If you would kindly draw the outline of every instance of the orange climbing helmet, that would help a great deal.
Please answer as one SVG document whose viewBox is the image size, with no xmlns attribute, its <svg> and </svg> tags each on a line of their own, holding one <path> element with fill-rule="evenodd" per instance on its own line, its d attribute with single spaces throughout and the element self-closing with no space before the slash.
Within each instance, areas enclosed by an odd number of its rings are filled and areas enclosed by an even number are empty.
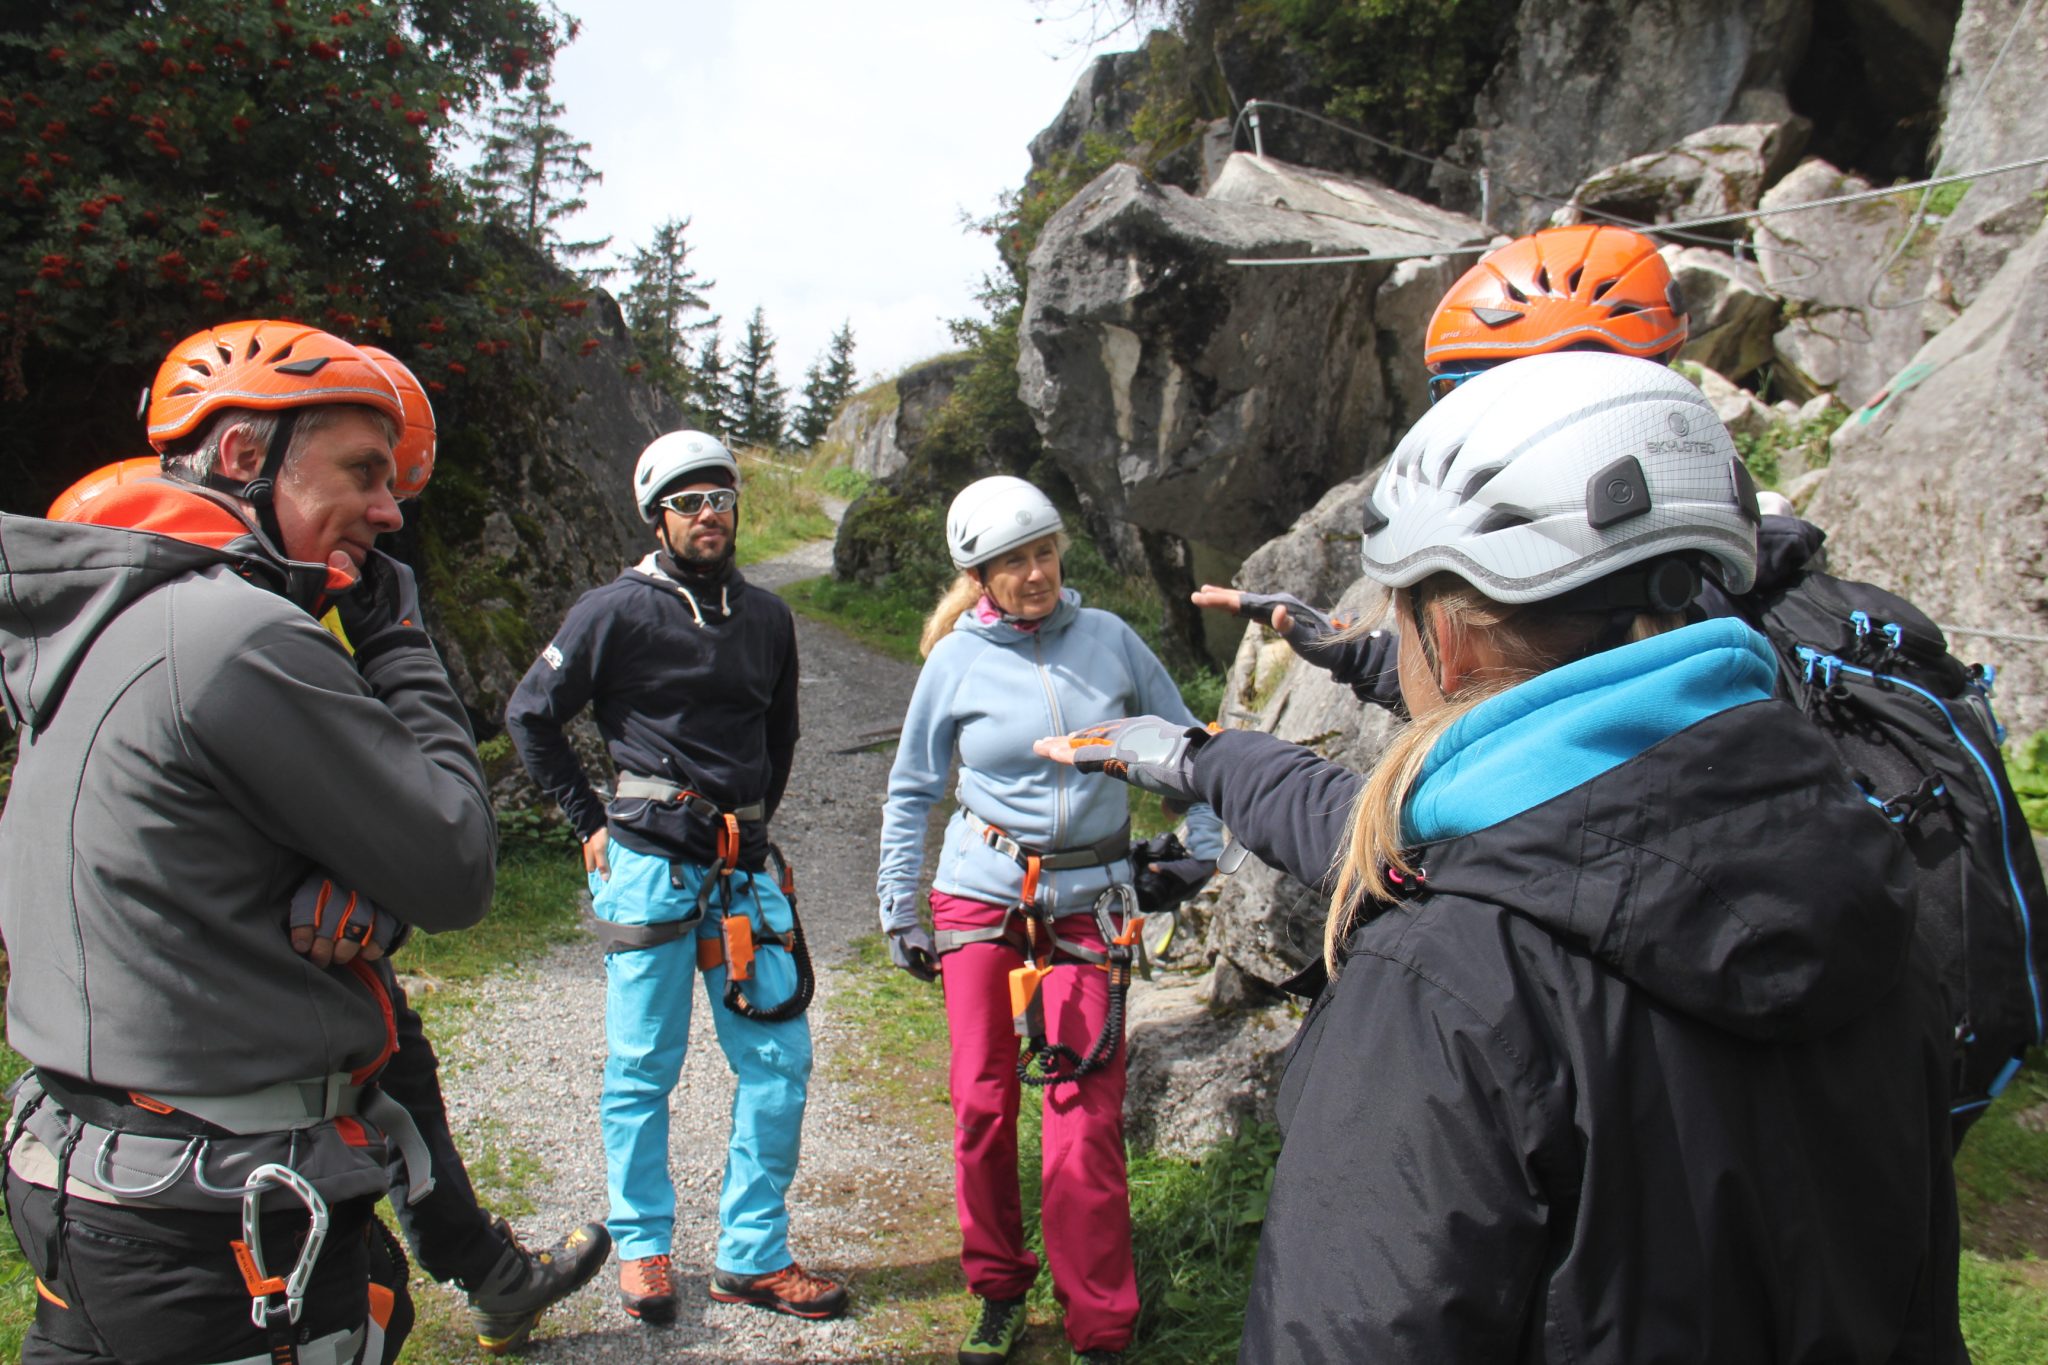
<svg viewBox="0 0 2048 1365">
<path fill-rule="evenodd" d="M 414 497 L 423 491 L 431 477 L 435 462 L 437 431 L 433 410 L 425 388 L 410 369 L 389 352 L 373 345 L 360 345 L 359 349 L 379 365 L 398 390 L 404 407 L 404 430 L 393 453 L 397 471 L 393 491 L 400 498 Z"/>
<path fill-rule="evenodd" d="M 84 476 L 58 495 L 46 515 L 50 521 L 79 521 L 87 519 L 80 514 L 87 504 L 126 485 L 161 475 L 161 460 L 155 456 L 125 459 L 98 469 Z"/>
<path fill-rule="evenodd" d="M 361 404 L 383 413 L 400 425 L 408 417 L 397 386 L 379 365 L 357 347 L 333 335 L 301 323 L 255 320 L 230 323 L 200 332 L 173 347 L 156 376 L 148 399 L 147 432 L 150 443 L 161 452 L 198 432 L 217 412 L 235 408 L 271 412 L 335 403 Z"/>
<path fill-rule="evenodd" d="M 1680 292 L 1654 241 L 1630 229 L 1604 224 L 1584 224 L 1543 230 L 1515 240 L 1485 256 L 1451 287 L 1428 323 L 1424 362 L 1435 373 L 1567 349 L 1595 349 L 1668 362 L 1687 338 L 1688 326 Z"/>
</svg>

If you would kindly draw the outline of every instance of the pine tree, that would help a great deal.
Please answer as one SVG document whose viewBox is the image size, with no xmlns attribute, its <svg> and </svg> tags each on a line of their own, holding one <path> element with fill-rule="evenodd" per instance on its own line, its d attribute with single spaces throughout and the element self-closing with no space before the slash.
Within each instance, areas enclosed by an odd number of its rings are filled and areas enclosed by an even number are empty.
<svg viewBox="0 0 2048 1365">
<path fill-rule="evenodd" d="M 495 208 L 499 217 L 533 248 L 547 252 L 565 264 L 584 259 L 607 247 L 610 239 L 570 241 L 561 236 L 561 225 L 588 206 L 581 191 L 603 177 L 586 159 L 592 144 L 573 140 L 557 121 L 566 109 L 550 97 L 545 85 L 530 82 L 524 94 L 491 109 L 481 157 L 469 176 L 471 191 Z M 575 269 L 587 282 L 595 282 L 609 272 L 603 268 Z"/>
<path fill-rule="evenodd" d="M 688 406 L 693 398 L 693 348 L 701 346 L 704 333 L 717 325 L 706 294 L 716 283 L 703 278 L 688 262 L 690 247 L 684 238 L 690 219 L 669 219 L 657 227 L 652 247 L 636 250 L 628 266 L 635 278 L 620 300 L 632 332 L 637 353 L 656 385 Z"/>
<path fill-rule="evenodd" d="M 774 369 L 775 339 L 766 324 L 762 308 L 757 306 L 747 323 L 731 372 L 735 403 L 733 431 L 738 440 L 750 445 L 769 447 L 783 443 L 787 420 L 786 391 Z"/>
<path fill-rule="evenodd" d="M 724 438 L 736 425 L 734 415 L 735 401 L 730 363 L 724 358 L 718 320 L 715 316 L 710 322 L 711 331 L 699 350 L 689 381 L 688 393 L 683 403 L 688 420 L 693 427 Z"/>
<path fill-rule="evenodd" d="M 804 447 L 814 446 L 822 437 L 839 410 L 855 391 L 856 375 L 853 362 L 854 339 L 848 320 L 833 336 L 826 356 L 807 369 L 802 403 L 793 421 L 793 432 Z"/>
</svg>

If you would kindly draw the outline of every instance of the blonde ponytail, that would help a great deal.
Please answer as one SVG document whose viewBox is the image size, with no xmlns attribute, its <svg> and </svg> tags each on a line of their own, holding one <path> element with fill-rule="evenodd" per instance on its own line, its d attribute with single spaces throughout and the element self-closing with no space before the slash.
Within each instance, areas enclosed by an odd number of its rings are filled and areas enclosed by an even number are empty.
<svg viewBox="0 0 2048 1365">
<path fill-rule="evenodd" d="M 982 584 L 973 574 L 963 571 L 942 593 L 924 625 L 918 646 L 920 658 L 927 658 L 940 640 L 951 632 L 959 617 L 974 606 L 983 594 Z"/>
<path fill-rule="evenodd" d="M 1324 963 L 1334 977 L 1338 952 L 1364 904 L 1395 899 L 1388 870 L 1407 880 L 1418 873 L 1402 833 L 1402 816 L 1430 752 L 1456 722 L 1487 699 L 1581 655 L 1607 625 L 1605 613 L 1561 612 L 1540 603 L 1517 607 L 1495 603 L 1454 575 L 1440 574 L 1392 594 L 1394 609 L 1424 631 L 1430 627 L 1417 616 L 1435 608 L 1450 635 L 1483 634 L 1503 663 L 1468 678 L 1442 706 L 1401 728 L 1368 775 L 1355 803 L 1348 829 L 1333 864 L 1337 872 L 1329 902 L 1323 938 Z M 1639 615 L 1631 624 L 1626 637 L 1631 643 L 1684 625 L 1681 615 Z"/>
</svg>

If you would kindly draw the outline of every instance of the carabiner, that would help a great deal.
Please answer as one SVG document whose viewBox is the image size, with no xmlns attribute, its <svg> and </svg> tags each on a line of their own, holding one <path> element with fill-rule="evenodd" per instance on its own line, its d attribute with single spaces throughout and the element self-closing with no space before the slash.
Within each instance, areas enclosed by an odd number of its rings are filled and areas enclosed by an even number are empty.
<svg viewBox="0 0 2048 1365">
<path fill-rule="evenodd" d="M 231 1243 L 252 1300 L 251 1319 L 256 1328 L 266 1328 L 275 1309 L 271 1299 L 283 1294 L 289 1322 L 296 1324 L 302 1315 L 305 1294 L 331 1222 L 326 1201 L 309 1181 L 288 1166 L 270 1162 L 253 1170 L 243 1186 L 241 1208 L 242 1239 Z M 286 1277 L 269 1275 L 262 1254 L 260 1224 L 262 1192 L 269 1185 L 282 1185 L 306 1206 L 311 1220 L 295 1265 Z"/>
</svg>

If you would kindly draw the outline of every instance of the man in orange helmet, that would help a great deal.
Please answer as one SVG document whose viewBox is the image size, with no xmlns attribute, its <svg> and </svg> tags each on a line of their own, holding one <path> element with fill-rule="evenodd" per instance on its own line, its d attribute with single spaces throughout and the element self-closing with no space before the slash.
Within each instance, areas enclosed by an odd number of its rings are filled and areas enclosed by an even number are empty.
<svg viewBox="0 0 2048 1365">
<path fill-rule="evenodd" d="M 247 322 L 208 329 L 172 350 L 153 387 L 149 438 L 165 459 L 163 477 L 122 480 L 79 506 L 71 523 L 0 514 L 0 703 L 26 733 L 0 829 L 0 923 L 13 963 L 8 1040 L 33 1066 L 16 1091 L 5 1151 L 8 1212 L 40 1291 L 22 1359 L 31 1362 L 271 1362 L 322 1365 L 393 1358 L 409 1322 L 401 1254 L 373 1218 L 390 1140 L 407 1149 L 425 1189 L 427 1160 L 409 1116 L 373 1083 L 397 1044 L 389 978 L 362 953 L 300 956 L 280 929 L 280 909 L 316 869 L 368 897 L 395 919 L 431 932 L 475 924 L 491 902 L 494 839 L 487 790 L 461 705 L 419 621 L 410 574 L 373 545 L 399 523 L 393 454 L 406 414 L 390 377 L 356 347 L 301 323 Z M 354 657 L 310 614 L 334 597 Z"/>
</svg>

